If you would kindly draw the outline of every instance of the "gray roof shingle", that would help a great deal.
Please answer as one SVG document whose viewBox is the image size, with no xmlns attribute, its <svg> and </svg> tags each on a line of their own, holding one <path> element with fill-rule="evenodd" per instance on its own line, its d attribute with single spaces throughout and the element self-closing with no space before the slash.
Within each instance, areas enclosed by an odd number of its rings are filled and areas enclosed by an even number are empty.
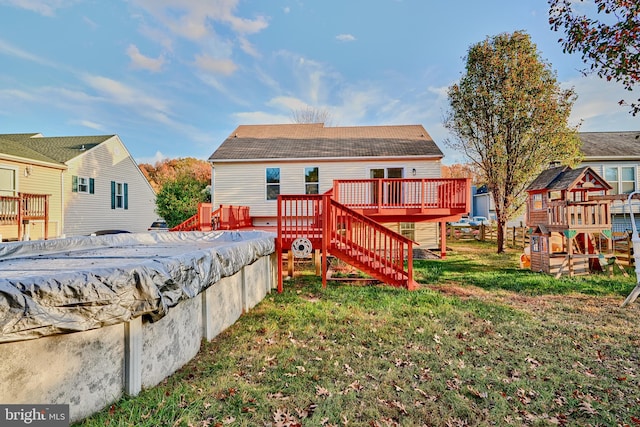
<svg viewBox="0 0 640 427">
<path fill-rule="evenodd" d="M 441 158 L 443 154 L 422 125 L 382 126 L 338 127 L 325 127 L 322 123 L 312 124 L 251 125 L 239 125 L 208 159 L 212 161 L 254 160 L 281 159 L 325 158 L 392 157 L 424 156 Z"/>
<path fill-rule="evenodd" d="M 580 132 L 578 135 L 582 143 L 582 152 L 586 160 L 605 159 L 625 159 L 640 158 L 640 131 L 628 131 L 624 132 Z"/>
<path fill-rule="evenodd" d="M 115 135 L 83 136 L 59 137 L 43 137 L 39 134 L 0 134 L 0 153 L 6 154 L 27 159 L 62 164 L 72 159 L 107 140 Z"/>
</svg>

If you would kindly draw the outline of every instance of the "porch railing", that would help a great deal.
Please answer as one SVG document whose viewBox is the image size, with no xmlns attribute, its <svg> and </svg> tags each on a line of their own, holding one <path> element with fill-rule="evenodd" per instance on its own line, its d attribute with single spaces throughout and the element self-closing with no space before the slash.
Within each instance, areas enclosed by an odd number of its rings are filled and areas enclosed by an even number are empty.
<svg viewBox="0 0 640 427">
<path fill-rule="evenodd" d="M 212 213 L 212 203 L 199 203 L 196 214 L 169 230 L 171 231 L 210 231 L 213 229 L 222 229 L 229 230 L 252 226 L 252 221 L 249 212 L 249 207 L 243 206 L 238 206 L 222 205 Z"/>
<path fill-rule="evenodd" d="M 0 225 L 17 225 L 18 231 L 18 240 L 22 240 L 23 236 L 24 221 L 35 220 L 44 220 L 44 238 L 48 239 L 49 205 L 49 201 L 50 195 L 45 194 L 17 193 L 17 196 L 0 196 Z"/>
<path fill-rule="evenodd" d="M 470 207 L 470 180 L 454 178 L 436 178 L 430 179 L 366 179 L 334 180 L 333 191 L 334 199 L 346 206 L 356 209 L 382 209 L 389 208 L 420 209 L 424 210 L 433 209 L 448 209 L 468 211 Z"/>
</svg>

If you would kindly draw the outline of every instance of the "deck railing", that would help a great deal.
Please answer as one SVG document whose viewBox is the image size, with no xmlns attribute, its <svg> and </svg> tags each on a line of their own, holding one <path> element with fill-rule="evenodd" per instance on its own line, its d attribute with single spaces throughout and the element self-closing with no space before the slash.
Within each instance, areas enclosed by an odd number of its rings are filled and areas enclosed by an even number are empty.
<svg viewBox="0 0 640 427">
<path fill-rule="evenodd" d="M 469 179 L 447 178 L 438 178 L 426 179 L 366 179 L 334 180 L 333 191 L 334 199 L 346 206 L 356 209 L 384 209 L 389 208 L 420 209 L 424 210 L 431 209 L 458 209 L 465 210 L 470 208 L 470 192 Z"/>
<path fill-rule="evenodd" d="M 222 205 L 212 213 L 212 207 L 211 203 L 199 203 L 196 214 L 169 230 L 171 231 L 210 231 L 213 229 L 223 229 L 228 230 L 252 226 L 252 221 L 249 212 L 249 207 L 243 206 L 238 206 Z"/>
<path fill-rule="evenodd" d="M 549 203 L 548 214 L 548 225 L 553 226 L 566 227 L 570 228 L 579 227 L 609 228 L 611 226 L 610 213 L 610 203 L 607 201 L 594 201 L 575 203 L 568 203 L 564 201 L 553 201 Z"/>
<path fill-rule="evenodd" d="M 308 238 L 314 249 L 321 249 L 325 261 L 327 252 L 338 257 L 378 279 L 395 286 L 405 286 L 411 289 L 416 285 L 413 279 L 412 241 L 369 218 L 332 199 L 329 194 L 323 195 L 279 195 L 278 200 L 278 222 L 277 247 L 280 255 L 291 247 L 294 240 L 298 238 Z M 280 270 L 279 279 L 279 290 L 282 291 L 282 275 Z M 323 271 L 323 284 L 326 284 L 326 271 Z M 409 266 L 403 266 L 406 259 Z"/>
<path fill-rule="evenodd" d="M 44 238 L 48 239 L 49 201 L 50 195 L 43 194 L 17 193 L 17 196 L 0 196 L 0 224 L 5 225 L 11 225 L 16 224 L 18 227 L 18 240 L 21 240 L 23 236 L 23 222 L 31 220 L 44 220 Z"/>
<path fill-rule="evenodd" d="M 282 247 L 289 247 L 294 240 L 300 237 L 304 237 L 310 240 L 317 249 L 322 242 L 323 234 L 322 224 L 323 224 L 324 205 L 325 196 L 321 195 L 280 195 L 278 199 L 278 236 L 279 242 Z"/>
<path fill-rule="evenodd" d="M 211 214 L 212 222 L 214 229 L 235 229 L 252 226 L 252 220 L 250 216 L 250 211 L 248 206 L 241 206 L 221 205 L 218 209 Z"/>
</svg>

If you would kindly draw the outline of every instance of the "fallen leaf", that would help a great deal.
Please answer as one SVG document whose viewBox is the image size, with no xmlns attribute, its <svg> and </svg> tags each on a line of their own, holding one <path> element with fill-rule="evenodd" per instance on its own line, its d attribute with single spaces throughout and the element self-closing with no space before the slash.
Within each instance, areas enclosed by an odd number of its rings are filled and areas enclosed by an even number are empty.
<svg viewBox="0 0 640 427">
<path fill-rule="evenodd" d="M 316 396 L 318 396 L 325 397 L 323 396 L 330 397 L 331 395 L 331 394 L 329 390 L 325 388 L 320 386 L 316 386 Z"/>
</svg>

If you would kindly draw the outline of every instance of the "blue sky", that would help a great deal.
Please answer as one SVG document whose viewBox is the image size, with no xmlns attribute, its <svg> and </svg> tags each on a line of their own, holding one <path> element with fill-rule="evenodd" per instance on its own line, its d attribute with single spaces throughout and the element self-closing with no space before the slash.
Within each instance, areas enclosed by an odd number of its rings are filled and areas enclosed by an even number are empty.
<svg viewBox="0 0 640 427">
<path fill-rule="evenodd" d="M 327 110 L 336 126 L 422 124 L 445 153 L 445 164 L 465 161 L 443 143 L 449 135 L 442 125 L 443 112 L 447 107 L 446 88 L 460 79 L 469 46 L 495 34 L 520 30 L 528 31 L 544 59 L 550 63 L 563 87 L 574 87 L 579 97 L 573 109 L 572 123 L 581 122 L 581 131 L 640 130 L 640 122 L 616 103 L 620 98 L 636 99 L 618 84 L 580 73 L 584 66 L 577 55 L 565 55 L 557 41 L 560 35 L 549 30 L 547 0 L 107 0 L 0 0 L 0 133 L 40 132 L 47 136 L 118 134 L 137 162 L 154 162 L 163 158 L 192 157 L 206 159 L 239 124 L 291 123 L 291 111 L 307 107 Z"/>
</svg>

